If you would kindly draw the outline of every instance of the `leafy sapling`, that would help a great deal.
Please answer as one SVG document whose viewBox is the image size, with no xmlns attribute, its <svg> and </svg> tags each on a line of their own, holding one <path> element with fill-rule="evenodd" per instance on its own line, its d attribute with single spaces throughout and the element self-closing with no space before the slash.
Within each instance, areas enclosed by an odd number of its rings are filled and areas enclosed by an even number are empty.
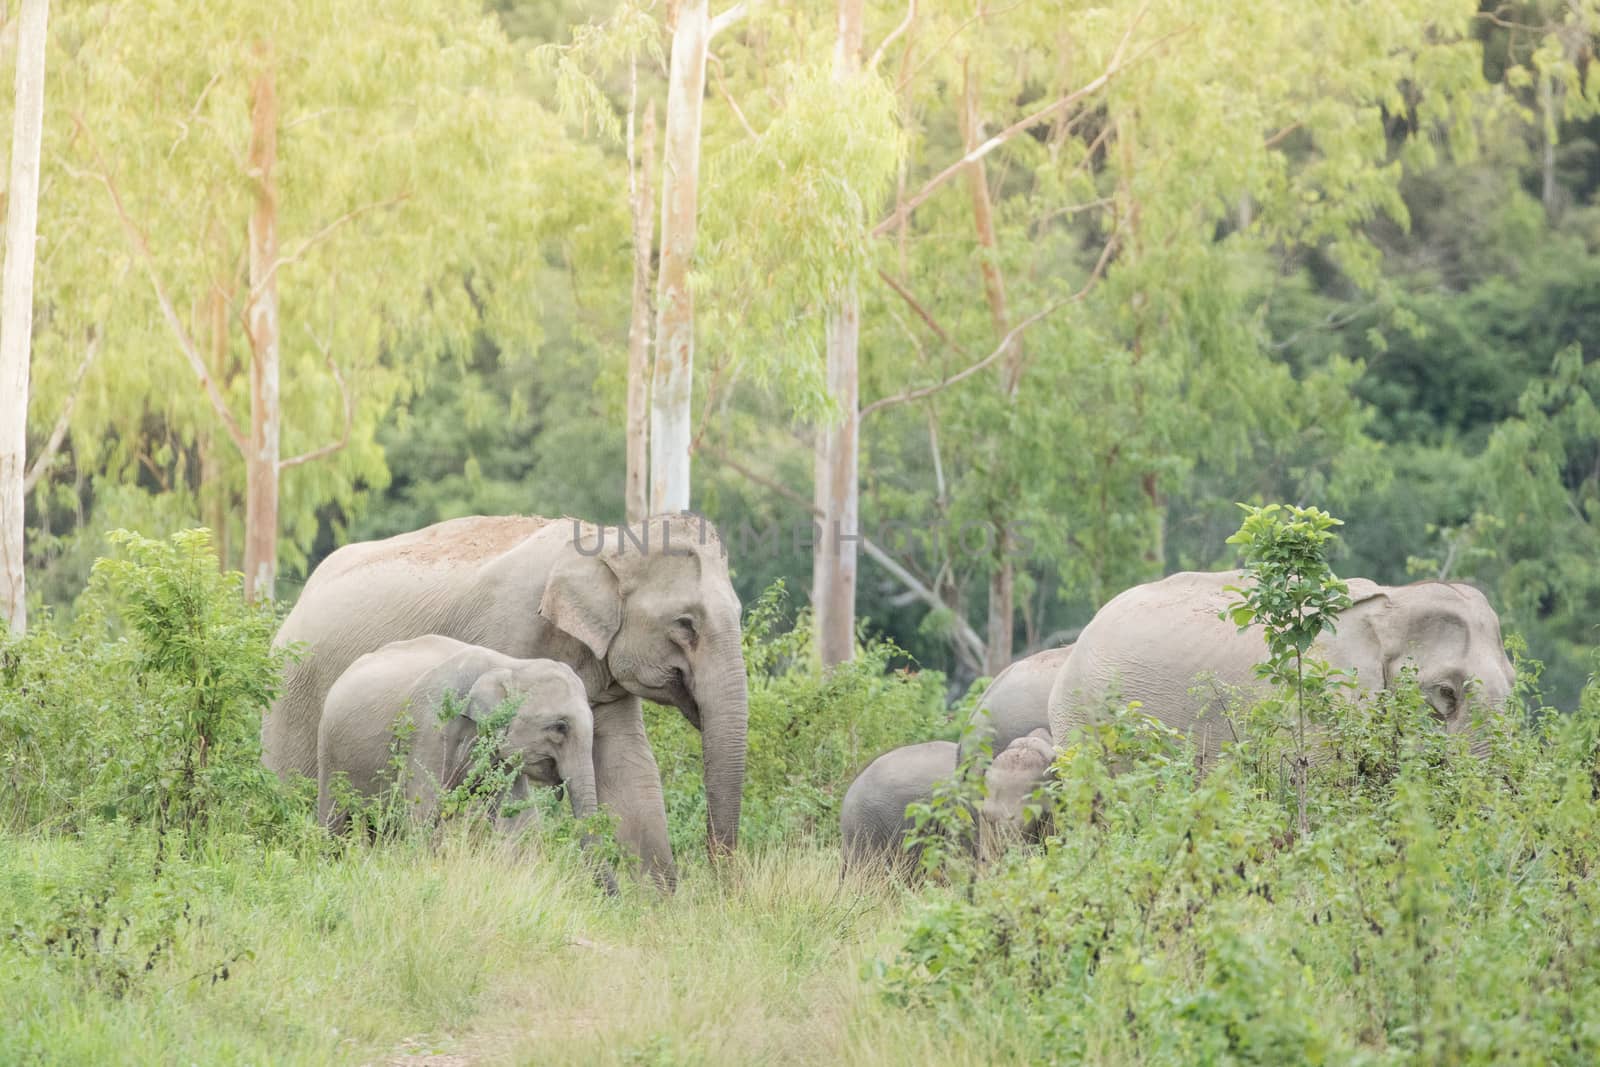
<svg viewBox="0 0 1600 1067">
<path fill-rule="evenodd" d="M 1291 689 L 1295 698 L 1295 782 L 1300 837 L 1309 835 L 1306 796 L 1309 762 L 1306 740 L 1308 688 L 1315 703 L 1325 700 L 1328 687 L 1337 682 L 1327 662 L 1307 658 L 1312 645 L 1325 632 L 1333 632 L 1337 615 L 1352 605 L 1347 584 L 1332 573 L 1327 558 L 1337 536 L 1332 530 L 1343 523 L 1321 509 L 1277 504 L 1258 507 L 1240 504 L 1247 517 L 1227 543 L 1240 546 L 1245 558 L 1242 570 L 1253 582 L 1227 588 L 1240 597 L 1218 616 L 1237 625 L 1242 632 L 1258 623 L 1263 629 L 1269 657 L 1255 668 L 1258 676 L 1283 689 Z"/>
</svg>

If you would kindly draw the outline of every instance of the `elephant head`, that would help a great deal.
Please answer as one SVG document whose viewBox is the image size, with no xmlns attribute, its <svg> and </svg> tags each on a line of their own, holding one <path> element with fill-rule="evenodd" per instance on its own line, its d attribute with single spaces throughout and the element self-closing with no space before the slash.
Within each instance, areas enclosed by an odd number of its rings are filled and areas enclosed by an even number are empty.
<svg viewBox="0 0 1600 1067">
<path fill-rule="evenodd" d="M 1421 694 L 1447 729 L 1456 733 L 1468 729 L 1476 711 L 1503 707 L 1516 681 L 1513 667 L 1506 655 L 1497 615 L 1480 590 L 1461 582 L 1425 581 L 1397 587 L 1381 587 L 1362 579 L 1349 582 L 1353 605 L 1339 616 L 1336 633 L 1328 642 L 1337 666 L 1354 666 L 1366 685 L 1393 687 L 1408 664 L 1415 665 Z"/>
<path fill-rule="evenodd" d="M 540 604 L 540 616 L 584 644 L 621 688 L 638 697 L 677 708 L 702 735 L 709 843 L 713 852 L 731 851 L 737 841 L 746 753 L 748 690 L 742 648 L 739 600 L 732 586 L 719 538 L 707 522 L 692 516 L 671 516 L 628 527 L 606 528 L 574 523 L 571 540 L 552 569 Z"/>
<path fill-rule="evenodd" d="M 979 812 L 980 855 L 992 860 L 1012 841 L 1038 838 L 1040 830 L 1039 818 L 1027 811 L 1028 801 L 1045 780 L 1056 755 L 1046 732 L 1041 729 L 1016 739 L 993 759 L 985 774 L 985 795 Z"/>
<path fill-rule="evenodd" d="M 462 717 L 475 737 L 477 724 L 486 722 L 508 698 L 520 701 L 509 723 L 499 753 L 507 762 L 520 767 L 521 773 L 533 782 L 549 785 L 565 784 L 575 817 L 584 818 L 598 810 L 593 754 L 593 717 L 582 683 L 568 667 L 547 660 L 521 667 L 493 669 L 481 675 L 471 687 Z"/>
</svg>

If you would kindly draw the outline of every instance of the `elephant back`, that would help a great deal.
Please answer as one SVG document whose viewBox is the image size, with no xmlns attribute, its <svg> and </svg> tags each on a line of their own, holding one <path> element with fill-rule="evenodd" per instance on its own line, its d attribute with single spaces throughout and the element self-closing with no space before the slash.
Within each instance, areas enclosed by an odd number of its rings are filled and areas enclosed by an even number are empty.
<svg viewBox="0 0 1600 1067">
<path fill-rule="evenodd" d="M 1138 700 L 1142 711 L 1185 734 L 1193 734 L 1203 753 L 1212 753 L 1230 731 L 1220 714 L 1260 690 L 1252 669 L 1267 653 L 1260 627 L 1240 633 L 1235 625 L 1218 617 L 1237 596 L 1227 589 L 1247 581 L 1240 571 L 1184 572 L 1126 590 L 1103 606 L 1081 633 L 1073 651 L 1057 672 L 1049 699 L 1050 730 L 1057 748 L 1070 743 L 1077 731 L 1103 717 L 1108 709 Z"/>
<path fill-rule="evenodd" d="M 1049 649 L 1016 661 L 995 677 L 973 711 L 968 729 L 963 733 L 957 762 L 965 760 L 987 740 L 992 754 L 998 754 L 1015 740 L 1049 725 L 1049 699 L 1054 679 L 1075 646 L 1070 645 Z"/>
</svg>

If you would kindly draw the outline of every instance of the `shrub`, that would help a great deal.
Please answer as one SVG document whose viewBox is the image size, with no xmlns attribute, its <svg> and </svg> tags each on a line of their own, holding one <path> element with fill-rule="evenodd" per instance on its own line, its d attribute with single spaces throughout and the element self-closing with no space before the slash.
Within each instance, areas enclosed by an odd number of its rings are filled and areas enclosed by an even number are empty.
<svg viewBox="0 0 1600 1067">
<path fill-rule="evenodd" d="M 93 819 L 122 819 L 191 834 L 213 827 L 262 833 L 287 826 L 296 806 L 259 762 L 260 713 L 275 695 L 285 654 L 271 645 L 277 621 L 270 607 L 244 603 L 240 574 L 220 572 L 206 530 L 187 530 L 161 542 L 118 530 L 111 536 L 123 554 L 97 562 L 70 629 L 57 633 L 45 621 L 24 638 L 0 645 L 0 805 L 14 823 L 80 829 Z"/>
</svg>

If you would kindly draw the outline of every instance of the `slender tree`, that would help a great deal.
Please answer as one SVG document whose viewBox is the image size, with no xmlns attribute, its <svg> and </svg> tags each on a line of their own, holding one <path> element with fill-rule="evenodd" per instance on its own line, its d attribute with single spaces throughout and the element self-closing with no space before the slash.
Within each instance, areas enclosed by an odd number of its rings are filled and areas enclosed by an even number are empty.
<svg viewBox="0 0 1600 1067">
<path fill-rule="evenodd" d="M 650 291 L 654 231 L 652 221 L 652 179 L 655 161 L 655 108 L 653 100 L 647 105 L 636 161 L 632 150 L 633 108 L 629 116 L 631 204 L 633 251 L 633 277 L 626 394 L 625 510 L 629 523 L 643 520 L 649 513 L 648 460 L 649 455 Z"/>
<path fill-rule="evenodd" d="M 273 599 L 277 565 L 278 495 L 281 457 L 280 334 L 278 284 L 277 196 L 274 171 L 277 154 L 278 114 L 271 46 L 259 41 L 254 50 L 259 70 L 251 87 L 251 126 L 248 173 L 253 184 L 253 203 L 247 231 L 250 292 L 245 308 L 250 359 L 251 427 L 246 455 L 245 592 L 249 599 Z"/>
<path fill-rule="evenodd" d="M 838 408 L 838 420 L 817 430 L 814 469 L 814 509 L 820 525 L 819 538 L 813 550 L 813 609 L 819 658 L 827 667 L 853 658 L 859 522 L 859 367 L 860 301 L 858 280 L 852 275 L 827 313 L 825 329 L 826 389 Z M 839 0 L 832 81 L 845 93 L 860 71 L 863 34 L 862 0 Z"/>
<path fill-rule="evenodd" d="M 43 119 L 48 0 L 23 0 L 19 20 L 11 164 L 6 216 L 5 259 L 0 290 L 0 613 L 14 634 L 22 634 L 27 626 L 24 550 L 26 431 L 33 310 L 34 268 Z"/>
<path fill-rule="evenodd" d="M 284 23 L 265 0 L 241 0 L 230 17 L 195 21 L 180 7 L 67 9 L 56 23 L 77 45 L 53 73 L 46 149 L 69 178 L 53 187 L 40 235 L 53 254 L 39 265 L 52 302 L 38 343 L 51 352 L 53 401 L 87 341 L 114 337 L 118 359 L 100 361 L 72 416 L 73 472 L 93 481 L 84 497 L 94 511 L 121 509 L 92 523 L 215 522 L 219 547 L 240 549 L 252 596 L 271 597 L 279 567 L 298 567 L 327 517 L 353 514 L 365 489 L 385 485 L 388 473 L 376 435 L 382 416 L 418 388 L 439 356 L 466 353 L 477 335 L 523 351 L 533 351 L 538 316 L 526 294 L 557 205 L 586 204 L 551 195 L 564 182 L 587 185 L 589 154 L 565 152 L 562 127 L 511 78 L 517 57 L 502 29 L 471 0 L 390 0 L 359 39 L 347 30 L 371 5 L 339 0 Z M 107 233 L 113 240 L 71 240 L 81 233 Z"/>
<path fill-rule="evenodd" d="M 661 196 L 661 242 L 657 292 L 655 358 L 651 384 L 650 453 L 651 476 L 650 495 L 652 513 L 668 513 L 688 508 L 690 497 L 689 447 L 694 348 L 694 306 L 688 278 L 693 264 L 697 225 L 701 131 L 707 47 L 710 32 L 707 0 L 684 0 L 678 5 L 673 30 L 665 126 Z"/>
</svg>

